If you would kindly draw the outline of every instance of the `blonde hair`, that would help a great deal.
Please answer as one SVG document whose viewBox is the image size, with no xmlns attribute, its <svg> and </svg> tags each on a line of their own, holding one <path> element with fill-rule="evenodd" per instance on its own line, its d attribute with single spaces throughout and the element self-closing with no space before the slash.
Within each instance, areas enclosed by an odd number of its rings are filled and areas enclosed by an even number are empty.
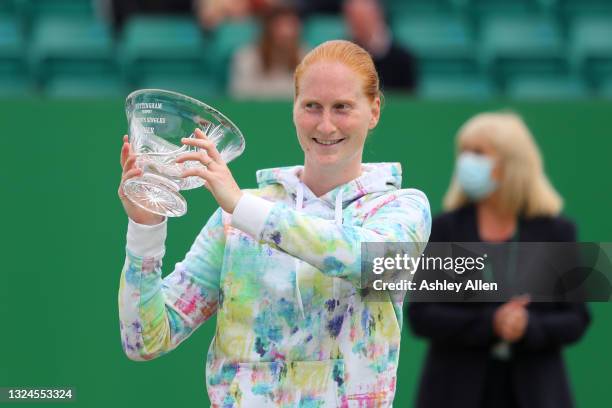
<svg viewBox="0 0 612 408">
<path fill-rule="evenodd" d="M 343 40 L 331 40 L 323 43 L 313 49 L 307 54 L 296 68 L 294 75 L 295 98 L 297 98 L 300 90 L 299 86 L 301 77 L 308 67 L 320 61 L 328 61 L 339 62 L 344 64 L 356 72 L 363 80 L 363 91 L 370 101 L 374 101 L 376 97 L 382 98 L 382 94 L 380 90 L 379 77 L 372 59 L 369 53 L 361 47 L 349 41 Z"/>
<path fill-rule="evenodd" d="M 474 140 L 485 140 L 490 143 L 499 156 L 502 170 L 502 179 L 499 184 L 501 202 L 505 210 L 517 215 L 521 214 L 527 217 L 544 216 L 555 216 L 560 213 L 563 203 L 562 199 L 550 182 L 544 171 L 542 158 L 536 143 L 528 127 L 519 115 L 509 112 L 481 113 L 468 120 L 460 129 L 456 138 L 456 151 L 458 155 L 466 142 Z M 444 199 L 444 209 L 452 210 L 466 205 L 469 201 L 458 182 L 454 174 Z"/>
</svg>

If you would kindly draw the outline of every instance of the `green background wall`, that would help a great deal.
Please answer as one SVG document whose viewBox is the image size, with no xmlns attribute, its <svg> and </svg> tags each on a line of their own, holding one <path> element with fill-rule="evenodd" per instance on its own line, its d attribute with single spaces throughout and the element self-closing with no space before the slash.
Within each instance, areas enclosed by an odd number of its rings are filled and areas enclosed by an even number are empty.
<svg viewBox="0 0 612 408">
<path fill-rule="evenodd" d="M 137 406 L 208 407 L 204 381 L 204 359 L 214 328 L 214 320 L 206 323 L 173 353 L 146 363 L 130 362 L 121 351 L 117 304 L 118 281 L 124 257 L 126 219 L 116 194 L 120 175 L 119 152 L 126 127 L 122 100 L 92 101 L 0 100 L 0 147 L 2 154 L 2 269 L 0 273 L 0 386 L 72 386 L 77 388 L 77 402 L 71 406 L 88 407 Z M 577 221 L 582 241 L 612 241 L 612 186 L 610 181 L 612 142 L 612 103 L 598 102 L 547 103 L 473 102 L 421 102 L 388 98 L 380 124 L 366 145 L 364 161 L 400 161 L 404 169 L 404 185 L 421 189 L 429 196 L 433 213 L 437 212 L 453 166 L 453 140 L 456 130 L 469 116 L 484 110 L 511 108 L 522 114 L 534 132 L 545 157 L 546 167 L 552 181 L 566 199 L 566 214 Z M 230 166 L 241 188 L 253 187 L 257 168 L 296 164 L 303 160 L 291 122 L 291 106 L 287 103 L 241 103 L 217 100 L 209 102 L 223 110 L 242 128 L 248 144 L 245 153 Z M 612 329 L 610 304 L 592 304 L 594 322 L 584 340 L 567 350 L 569 370 L 580 407 L 609 407 Z M 165 274 L 180 260 L 216 205 L 206 189 L 185 192 L 189 205 L 188 215 L 170 222 Z M 411 336 L 404 327 L 396 407 L 411 406 L 425 347 L 424 342 Z"/>
</svg>

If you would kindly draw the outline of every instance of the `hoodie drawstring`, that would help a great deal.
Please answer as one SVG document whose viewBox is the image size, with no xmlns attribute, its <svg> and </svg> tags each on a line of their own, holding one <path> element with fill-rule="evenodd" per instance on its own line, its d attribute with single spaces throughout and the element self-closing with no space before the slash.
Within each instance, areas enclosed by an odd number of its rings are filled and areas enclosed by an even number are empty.
<svg viewBox="0 0 612 408">
<path fill-rule="evenodd" d="M 305 319 L 304 311 L 301 294 L 299 287 L 299 272 L 300 262 L 301 262 L 299 258 L 295 258 L 295 295 L 302 318 Z M 302 182 L 300 181 L 297 186 L 296 205 L 296 211 L 300 211 L 303 206 L 303 202 L 304 190 Z"/>
<path fill-rule="evenodd" d="M 304 305 L 302 302 L 302 295 L 300 292 L 300 262 L 301 262 L 299 258 L 295 258 L 295 297 L 297 300 L 298 305 L 298 309 L 300 309 L 300 314 L 302 315 L 302 319 L 305 319 L 304 312 Z M 304 186 L 300 180 L 297 186 L 297 195 L 295 198 L 295 210 L 299 212 L 304 204 Z"/>
<path fill-rule="evenodd" d="M 339 190 L 336 196 L 335 207 L 335 221 L 338 226 L 341 226 L 343 222 L 343 218 L 342 213 L 343 210 L 342 205 L 342 190 Z"/>
<path fill-rule="evenodd" d="M 299 287 L 299 269 L 301 262 L 300 258 L 295 258 L 295 295 L 302 318 L 305 319 L 304 309 L 301 294 Z M 335 217 L 335 223 L 339 226 L 341 226 L 343 222 L 342 193 L 342 189 L 337 192 L 334 211 Z M 296 200 L 296 211 L 300 211 L 303 207 L 304 195 L 304 187 L 301 181 L 297 183 Z"/>
</svg>

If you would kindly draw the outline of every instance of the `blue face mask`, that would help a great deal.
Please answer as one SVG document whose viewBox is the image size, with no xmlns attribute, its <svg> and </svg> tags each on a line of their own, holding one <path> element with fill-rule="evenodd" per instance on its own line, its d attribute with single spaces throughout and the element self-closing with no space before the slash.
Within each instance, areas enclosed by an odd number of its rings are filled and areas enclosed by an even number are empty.
<svg viewBox="0 0 612 408">
<path fill-rule="evenodd" d="M 486 197 L 492 193 L 497 187 L 497 182 L 492 179 L 492 172 L 494 165 L 494 160 L 486 156 L 468 152 L 464 152 L 459 155 L 456 166 L 456 172 L 457 180 L 467 196 L 472 200 L 476 201 Z"/>
</svg>

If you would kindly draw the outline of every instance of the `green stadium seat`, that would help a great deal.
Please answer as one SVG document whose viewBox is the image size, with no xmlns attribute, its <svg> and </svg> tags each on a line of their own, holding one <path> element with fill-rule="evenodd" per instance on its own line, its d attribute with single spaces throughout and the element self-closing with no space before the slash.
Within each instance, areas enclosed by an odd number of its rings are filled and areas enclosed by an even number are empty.
<svg viewBox="0 0 612 408">
<path fill-rule="evenodd" d="M 447 5 L 444 0 L 388 0 L 383 2 L 383 5 L 387 14 L 391 16 L 396 16 L 400 14 L 405 14 L 429 12 L 437 12 L 444 11 Z"/>
<path fill-rule="evenodd" d="M 421 79 L 419 87 L 419 96 L 426 99 L 484 99 L 489 98 L 495 95 L 495 88 L 492 83 L 487 77 L 480 75 L 472 75 L 468 76 L 456 75 L 427 75 Z"/>
<path fill-rule="evenodd" d="M 0 16 L 0 95 L 5 96 L 10 96 L 22 94 L 29 89 L 29 78 L 25 61 L 24 49 L 25 43 L 17 18 L 6 15 L 7 16 Z"/>
<path fill-rule="evenodd" d="M 538 4 L 541 8 L 547 9 L 555 11 L 559 6 L 559 4 L 561 0 L 536 0 Z"/>
<path fill-rule="evenodd" d="M 599 86 L 597 91 L 598 95 L 604 98 L 608 99 L 612 99 L 612 76 L 601 82 Z"/>
<path fill-rule="evenodd" d="M 589 96 L 589 89 L 580 77 L 570 76 L 525 76 L 515 78 L 510 81 L 507 86 L 506 92 L 509 97 L 517 99 L 542 99 L 553 100 L 583 98 Z"/>
<path fill-rule="evenodd" d="M 503 84 L 517 75 L 530 74 L 562 74 L 567 73 L 568 69 L 565 51 L 565 44 L 559 27 L 555 21 L 547 17 L 511 14 L 506 16 L 490 16 L 483 21 L 481 33 L 481 56 L 483 64 L 491 73 L 497 82 Z"/>
<path fill-rule="evenodd" d="M 556 12 L 559 0 L 445 0 L 449 5 L 447 8 L 461 11 L 470 14 L 476 19 L 480 17 L 494 15 L 505 15 L 509 13 L 531 13 L 544 11 L 545 12 Z"/>
<path fill-rule="evenodd" d="M 0 16 L 0 75 L 7 75 L 16 74 L 24 71 L 24 55 L 23 51 L 25 44 L 17 19 L 12 17 L 4 17 Z"/>
<path fill-rule="evenodd" d="M 197 24 L 191 17 L 150 17 L 140 16 L 130 19 L 125 26 L 119 51 L 119 59 L 123 67 L 127 79 L 133 85 L 137 85 L 149 76 L 166 75 L 202 75 L 207 72 L 205 40 Z"/>
<path fill-rule="evenodd" d="M 446 0 L 445 3 L 446 8 L 450 10 L 468 11 L 472 4 L 472 0 Z"/>
<path fill-rule="evenodd" d="M 221 88 L 225 89 L 230 68 L 231 59 L 234 53 L 240 48 L 258 40 L 260 31 L 258 22 L 254 19 L 246 19 L 241 21 L 227 22 L 219 26 L 213 34 L 212 43 L 211 59 L 208 61 L 215 75 L 219 80 Z"/>
<path fill-rule="evenodd" d="M 21 97 L 32 94 L 33 90 L 30 83 L 27 78 L 23 77 L 16 78 L 14 77 L 8 78 L 0 76 L 0 98 L 10 98 Z"/>
<path fill-rule="evenodd" d="M 480 15 L 503 15 L 507 13 L 511 13 L 528 12 L 537 9 L 538 5 L 535 0 L 471 0 L 471 7 L 474 12 Z"/>
<path fill-rule="evenodd" d="M 14 2 L 16 11 L 22 20 L 24 30 L 29 33 L 33 30 L 40 19 L 44 19 L 48 17 L 75 17 L 95 19 L 95 4 L 98 0 L 0 0 L 1 1 L 10 1 Z"/>
<path fill-rule="evenodd" d="M 85 17 L 92 17 L 95 13 L 94 5 L 96 1 L 88 0 L 3 0 L 8 2 L 13 1 L 17 8 L 22 12 L 33 18 L 52 16 L 62 16 L 73 15 Z"/>
<path fill-rule="evenodd" d="M 343 18 L 338 16 L 320 15 L 316 15 L 308 18 L 304 27 L 304 40 L 310 47 L 314 47 L 328 40 L 343 39 L 348 39 L 349 33 Z"/>
<path fill-rule="evenodd" d="M 4 1 L 0 1 L 0 16 L 14 16 L 16 13 L 16 8 L 13 0 L 2 0 Z"/>
<path fill-rule="evenodd" d="M 589 14 L 591 15 L 595 13 L 599 14 L 604 13 L 612 13 L 612 2 L 608 0 L 558 0 L 558 1 L 563 13 L 570 17 L 585 14 Z"/>
<path fill-rule="evenodd" d="M 182 93 L 195 98 L 206 98 L 215 97 L 221 94 L 223 90 L 217 78 L 208 76 L 191 77 L 185 76 L 158 76 L 156 77 L 149 77 L 145 80 L 139 83 L 139 87 L 149 89 L 164 89 Z"/>
<path fill-rule="evenodd" d="M 570 51 L 569 53 L 573 68 L 578 72 L 582 73 L 588 78 L 591 83 L 596 84 L 600 82 L 604 78 L 612 75 L 612 16 L 580 16 L 575 18 L 572 23 L 569 33 Z"/>
<path fill-rule="evenodd" d="M 478 64 L 472 32 L 465 20 L 457 16 L 436 14 L 426 14 L 422 15 L 415 14 L 399 16 L 394 19 L 392 25 L 395 39 L 413 52 L 418 58 L 421 72 L 425 74 L 442 73 L 475 73 L 478 69 Z"/>
<path fill-rule="evenodd" d="M 43 89 L 43 94 L 48 97 L 57 98 L 77 98 L 81 99 L 88 98 L 119 98 L 127 96 L 127 88 L 122 80 L 120 76 L 92 77 L 76 77 L 72 76 L 66 77 L 61 76 L 52 78 L 48 81 Z"/>
<path fill-rule="evenodd" d="M 75 16 L 67 17 L 50 16 L 41 18 L 33 28 L 31 44 L 29 51 L 29 60 L 35 78 L 40 85 L 44 85 L 46 81 L 51 80 L 55 77 L 67 76 L 86 78 L 116 77 L 117 71 L 114 56 L 114 46 L 108 27 L 101 23 L 88 17 L 79 17 Z"/>
</svg>

